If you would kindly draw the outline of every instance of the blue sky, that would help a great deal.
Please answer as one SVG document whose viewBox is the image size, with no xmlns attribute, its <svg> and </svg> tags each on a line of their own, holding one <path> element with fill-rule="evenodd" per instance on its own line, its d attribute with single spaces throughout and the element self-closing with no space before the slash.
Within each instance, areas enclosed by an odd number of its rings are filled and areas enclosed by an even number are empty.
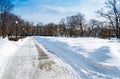
<svg viewBox="0 0 120 79">
<path fill-rule="evenodd" d="M 95 11 L 101 9 L 103 5 L 105 0 L 14 0 L 13 3 L 15 6 L 13 12 L 14 13 L 21 17 L 21 18 L 26 20 L 27 21 L 34 22 L 35 24 L 39 22 L 48 23 L 52 22 L 54 23 L 58 23 L 61 18 L 65 18 L 66 16 L 70 16 L 75 14 L 79 12 L 80 12 L 86 16 L 84 17 L 88 20 L 93 18 L 97 19 L 95 12 Z"/>
</svg>

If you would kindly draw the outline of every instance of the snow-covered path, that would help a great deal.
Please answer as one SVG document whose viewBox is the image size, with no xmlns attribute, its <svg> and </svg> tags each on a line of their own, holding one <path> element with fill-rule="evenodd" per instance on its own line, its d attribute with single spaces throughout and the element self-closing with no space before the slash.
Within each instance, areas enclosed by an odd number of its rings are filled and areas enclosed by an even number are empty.
<svg viewBox="0 0 120 79">
<path fill-rule="evenodd" d="M 36 62 L 34 62 L 38 59 L 36 59 L 37 53 L 36 51 L 33 43 L 32 40 L 28 39 L 29 40 L 26 40 L 22 46 L 15 52 L 13 56 L 9 57 L 9 60 L 5 67 L 5 70 L 4 71 L 1 79 L 33 79 L 32 77 L 34 76 L 35 72 L 35 68 Z"/>
<path fill-rule="evenodd" d="M 33 37 L 37 42 L 38 43 L 44 47 L 45 47 L 45 49 L 58 57 L 67 64 L 71 66 L 79 75 L 81 79 L 120 79 L 120 47 L 119 49 L 120 44 L 119 40 L 112 40 L 114 41 L 105 40 L 94 38 L 68 38 L 50 37 Z"/>
<path fill-rule="evenodd" d="M 20 44 L 15 44 L 17 48 L 17 46 L 18 46 L 17 50 L 12 53 L 12 55 L 10 54 L 7 56 L 5 56 L 2 60 L 0 57 L 0 61 L 5 61 L 2 63 L 6 65 L 3 66 L 0 64 L 1 69 L 0 74 L 0 79 L 80 79 L 76 72 L 68 65 L 64 63 L 58 58 L 54 55 L 49 53 L 42 48 L 38 45 L 30 38 L 26 38 L 22 43 L 24 44 L 20 45 L 22 44 L 18 45 Z M 6 52 L 4 50 L 4 53 L 8 54 L 7 53 L 7 49 Z M 12 52 L 14 51 L 12 51 L 10 52 L 8 53 L 11 53 Z"/>
</svg>

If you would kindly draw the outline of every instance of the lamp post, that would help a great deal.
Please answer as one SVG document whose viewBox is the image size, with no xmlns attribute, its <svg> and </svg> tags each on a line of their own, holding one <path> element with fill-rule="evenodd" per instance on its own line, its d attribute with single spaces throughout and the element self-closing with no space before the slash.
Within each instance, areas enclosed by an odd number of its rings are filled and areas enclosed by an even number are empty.
<svg viewBox="0 0 120 79">
<path fill-rule="evenodd" d="M 27 30 L 26 32 L 25 28 L 23 28 L 23 32 L 24 34 L 22 35 L 27 36 Z"/>
<path fill-rule="evenodd" d="M 16 39 L 17 37 L 17 27 L 18 21 L 15 21 L 16 27 Z"/>
<path fill-rule="evenodd" d="M 23 36 L 24 38 L 25 34 L 24 31 L 25 33 L 25 28 L 23 26 Z"/>
</svg>

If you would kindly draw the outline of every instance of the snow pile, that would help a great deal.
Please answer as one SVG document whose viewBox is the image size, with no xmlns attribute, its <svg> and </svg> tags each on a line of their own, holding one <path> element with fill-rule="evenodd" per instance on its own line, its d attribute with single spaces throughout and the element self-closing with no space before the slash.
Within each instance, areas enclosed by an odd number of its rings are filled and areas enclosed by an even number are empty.
<svg viewBox="0 0 120 79">
<path fill-rule="evenodd" d="M 21 41 L 16 42 L 8 41 L 8 39 L 0 39 L 0 79 L 1 79 L 2 74 L 4 71 L 5 67 L 9 61 L 9 60 L 16 52 L 19 48 L 24 42 L 20 40 Z"/>
<path fill-rule="evenodd" d="M 78 73 L 81 78 L 82 79 L 119 79 L 120 77 L 120 47 L 120 40 L 107 40 L 95 38 L 70 38 L 52 37 L 33 37 L 33 39 L 34 39 L 46 49 L 51 53 L 55 55 L 61 59 L 64 62 L 69 65 Z"/>
</svg>

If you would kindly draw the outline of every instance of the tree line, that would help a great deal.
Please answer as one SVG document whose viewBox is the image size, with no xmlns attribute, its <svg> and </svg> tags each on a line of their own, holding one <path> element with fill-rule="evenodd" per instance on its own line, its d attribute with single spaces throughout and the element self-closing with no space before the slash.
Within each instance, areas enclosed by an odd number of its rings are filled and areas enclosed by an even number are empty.
<svg viewBox="0 0 120 79">
<path fill-rule="evenodd" d="M 95 12 L 101 16 L 102 17 L 106 19 L 106 21 L 100 21 L 93 19 L 92 19 L 88 22 L 86 22 L 84 15 L 85 14 L 80 13 L 80 12 L 74 15 L 63 18 L 59 21 L 59 24 L 49 23 L 47 24 L 39 23 L 36 25 L 35 25 L 32 23 L 25 21 L 18 16 L 14 14 L 11 13 L 11 11 L 14 7 L 10 0 L 0 0 L 0 36 L 4 37 L 3 38 L 7 36 L 10 37 L 15 37 L 16 35 L 16 39 L 19 36 L 32 36 L 36 35 L 41 36 L 56 36 L 73 37 L 95 37 L 108 38 L 110 39 L 112 37 L 120 38 L 120 0 L 106 0 L 105 5 L 103 8 Z"/>
</svg>

